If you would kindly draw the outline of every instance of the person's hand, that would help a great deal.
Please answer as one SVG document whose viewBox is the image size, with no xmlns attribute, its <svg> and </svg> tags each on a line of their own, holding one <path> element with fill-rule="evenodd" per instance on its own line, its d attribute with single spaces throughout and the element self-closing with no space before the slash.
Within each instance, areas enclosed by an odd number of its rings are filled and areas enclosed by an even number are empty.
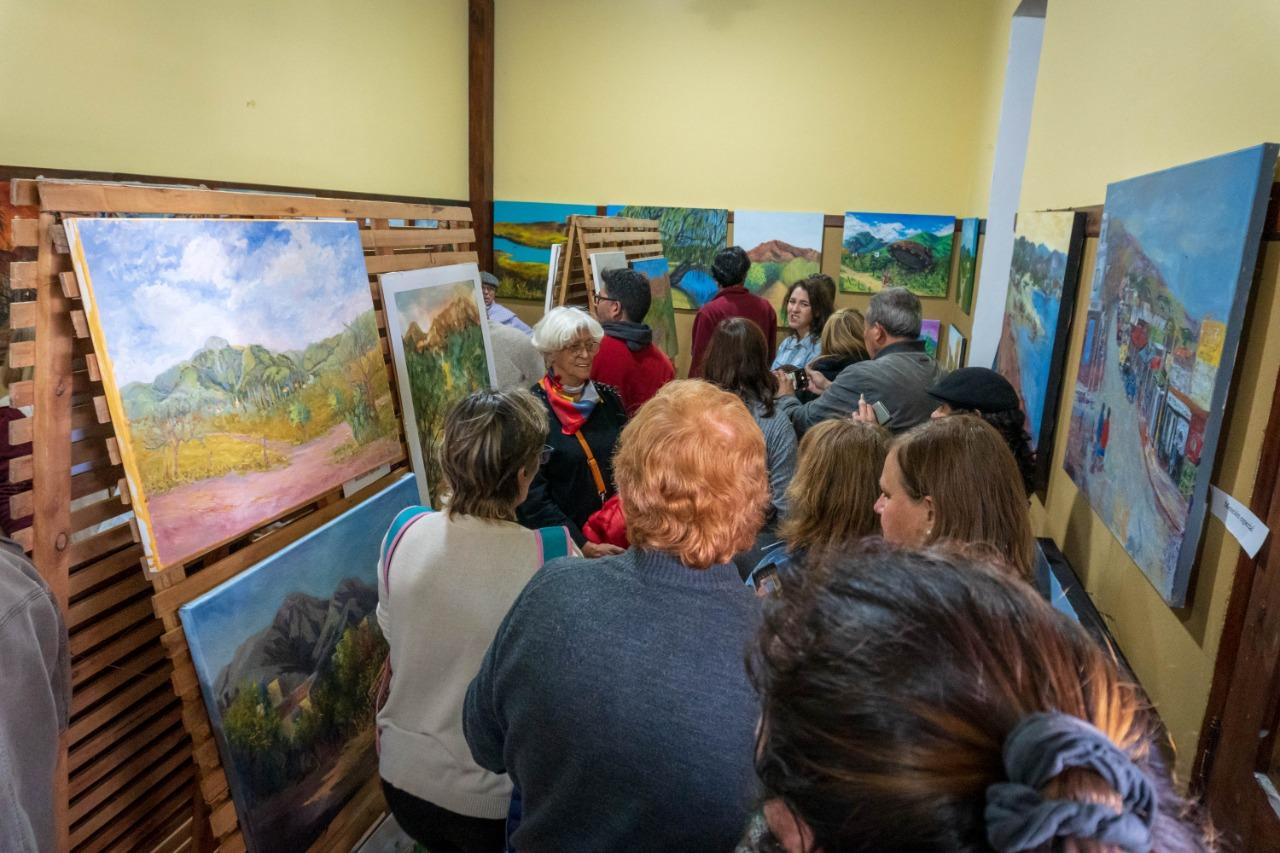
<svg viewBox="0 0 1280 853">
<path fill-rule="evenodd" d="M 850 415 L 851 420 L 877 425 L 878 421 L 874 410 L 871 404 L 867 403 L 864 396 L 860 395 L 857 408 Z"/>
<path fill-rule="evenodd" d="M 775 395 L 777 397 L 790 395 L 794 395 L 795 391 L 795 383 L 793 375 L 790 372 L 779 369 L 773 371 L 775 378 L 777 379 L 778 389 Z"/>
<path fill-rule="evenodd" d="M 615 555 L 624 553 L 624 549 L 608 543 L 600 543 L 588 542 L 583 545 L 582 550 L 583 556 L 590 559 Z"/>
<path fill-rule="evenodd" d="M 806 373 L 808 378 L 809 388 L 815 395 L 819 395 L 825 392 L 831 385 L 831 381 L 822 373 L 811 368 L 806 368 Z"/>
</svg>

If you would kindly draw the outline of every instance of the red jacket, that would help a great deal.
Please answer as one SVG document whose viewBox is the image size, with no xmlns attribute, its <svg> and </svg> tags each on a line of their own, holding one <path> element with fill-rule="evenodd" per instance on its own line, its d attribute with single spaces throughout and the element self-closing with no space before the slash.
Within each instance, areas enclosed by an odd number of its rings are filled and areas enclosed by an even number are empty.
<svg viewBox="0 0 1280 853">
<path fill-rule="evenodd" d="M 624 549 L 629 547 L 629 539 L 625 519 L 619 497 L 615 494 L 598 510 L 589 517 L 583 525 L 583 533 L 587 540 L 599 544 L 611 544 Z"/>
<path fill-rule="evenodd" d="M 760 326 L 766 337 L 770 361 L 774 354 L 778 319 L 776 309 L 766 300 L 749 292 L 744 286 L 724 287 L 698 311 L 693 324 L 690 376 L 695 378 L 701 374 L 701 362 L 707 346 L 715 329 L 723 320 L 733 317 L 742 317 L 753 321 Z"/>
<path fill-rule="evenodd" d="M 661 386 L 675 377 L 675 370 L 671 361 L 664 353 L 651 343 L 643 346 L 638 350 L 632 351 L 624 340 L 606 334 L 592 363 L 591 379 L 613 386 L 618 390 L 628 417 L 632 417 L 640 407 L 657 393 Z"/>
</svg>

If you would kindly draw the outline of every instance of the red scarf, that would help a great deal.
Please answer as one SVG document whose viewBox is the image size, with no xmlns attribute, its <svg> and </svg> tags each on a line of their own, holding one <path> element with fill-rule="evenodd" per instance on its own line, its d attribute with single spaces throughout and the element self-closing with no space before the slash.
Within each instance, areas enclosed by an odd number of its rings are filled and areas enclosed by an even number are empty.
<svg viewBox="0 0 1280 853">
<path fill-rule="evenodd" d="M 576 401 L 564 388 L 563 384 L 549 372 L 539 382 L 547 397 L 553 412 L 561 424 L 562 432 L 566 435 L 573 435 L 579 431 L 591 414 L 597 402 L 597 398 L 593 394 L 591 399 L 587 399 L 586 389 L 584 385 L 582 398 Z"/>
</svg>

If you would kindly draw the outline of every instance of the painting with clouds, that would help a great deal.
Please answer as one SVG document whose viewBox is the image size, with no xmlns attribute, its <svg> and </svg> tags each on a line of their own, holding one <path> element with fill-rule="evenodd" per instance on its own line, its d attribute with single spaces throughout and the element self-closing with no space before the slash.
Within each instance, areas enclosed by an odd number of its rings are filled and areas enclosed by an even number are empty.
<svg viewBox="0 0 1280 853">
<path fill-rule="evenodd" d="M 955 221 L 953 216 L 846 212 L 842 238 L 840 291 L 852 293 L 874 293 L 885 287 L 902 286 L 921 297 L 946 297 L 948 293 Z"/>
<path fill-rule="evenodd" d="M 357 227 L 352 222 L 241 220 L 81 218 L 68 221 L 67 230 L 135 512 L 150 564 L 157 569 L 184 562 L 290 511 L 354 477 L 403 456 Z"/>
</svg>

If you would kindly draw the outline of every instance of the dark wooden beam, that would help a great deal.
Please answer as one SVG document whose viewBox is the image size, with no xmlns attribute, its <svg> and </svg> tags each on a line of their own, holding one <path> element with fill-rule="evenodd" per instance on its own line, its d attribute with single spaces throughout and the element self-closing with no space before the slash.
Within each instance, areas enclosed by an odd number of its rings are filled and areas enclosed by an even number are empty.
<svg viewBox="0 0 1280 853">
<path fill-rule="evenodd" d="M 493 242 L 494 49 L 494 0 L 469 0 L 469 191 L 480 269 L 494 272 Z"/>
</svg>

